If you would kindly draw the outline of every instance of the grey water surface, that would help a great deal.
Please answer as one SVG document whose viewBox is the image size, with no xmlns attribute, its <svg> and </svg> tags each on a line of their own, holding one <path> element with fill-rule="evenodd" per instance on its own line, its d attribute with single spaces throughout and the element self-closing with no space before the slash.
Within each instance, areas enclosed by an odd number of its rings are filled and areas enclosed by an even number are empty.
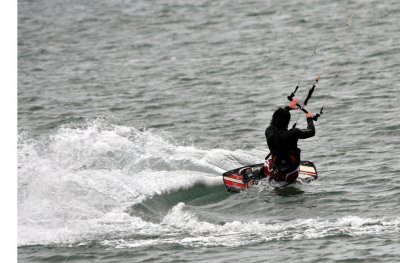
<svg viewBox="0 0 400 263">
<path fill-rule="evenodd" d="M 18 0 L 18 260 L 22 262 L 398 262 L 400 257 L 400 135 L 399 100 L 400 76 L 400 1 L 276 1 L 242 0 L 200 1 L 51 0 Z M 298 97 L 303 101 L 318 74 L 321 78 L 307 108 L 316 113 L 324 105 L 324 115 L 316 122 L 317 136 L 300 142 L 302 158 L 315 162 L 320 179 L 309 184 L 297 184 L 277 190 L 266 183 L 239 194 L 227 193 L 220 173 L 244 165 L 262 162 L 268 152 L 264 132 L 274 110 L 288 102 L 286 98 L 299 84 Z M 305 127 L 305 114 L 292 113 L 292 124 L 298 117 L 298 127 Z"/>
</svg>

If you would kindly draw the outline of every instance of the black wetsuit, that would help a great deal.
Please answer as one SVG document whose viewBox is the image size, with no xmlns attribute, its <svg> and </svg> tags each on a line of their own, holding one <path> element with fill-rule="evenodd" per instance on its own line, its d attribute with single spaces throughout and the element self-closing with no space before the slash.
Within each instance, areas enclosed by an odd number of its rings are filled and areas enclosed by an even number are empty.
<svg viewBox="0 0 400 263">
<path fill-rule="evenodd" d="M 265 134 L 268 146 L 271 152 L 271 157 L 273 161 L 274 169 L 277 169 L 282 172 L 288 172 L 298 168 L 300 162 L 300 150 L 297 146 L 298 139 L 304 139 L 312 137 L 315 135 L 315 129 L 312 118 L 307 118 L 308 125 L 306 129 L 293 128 L 288 130 L 286 129 L 283 130 L 271 125 L 266 128 Z"/>
</svg>

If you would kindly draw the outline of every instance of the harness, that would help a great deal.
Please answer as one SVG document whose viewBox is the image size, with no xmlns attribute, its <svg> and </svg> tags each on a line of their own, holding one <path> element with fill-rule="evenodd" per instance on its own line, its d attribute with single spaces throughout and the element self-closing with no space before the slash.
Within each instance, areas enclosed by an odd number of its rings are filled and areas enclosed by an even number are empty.
<svg viewBox="0 0 400 263">
<path fill-rule="evenodd" d="M 287 152 L 273 151 L 271 152 L 272 168 L 273 173 L 288 173 L 293 171 L 297 169 L 300 164 L 300 154 L 301 150 L 300 149 L 296 149 L 296 150 Z"/>
</svg>

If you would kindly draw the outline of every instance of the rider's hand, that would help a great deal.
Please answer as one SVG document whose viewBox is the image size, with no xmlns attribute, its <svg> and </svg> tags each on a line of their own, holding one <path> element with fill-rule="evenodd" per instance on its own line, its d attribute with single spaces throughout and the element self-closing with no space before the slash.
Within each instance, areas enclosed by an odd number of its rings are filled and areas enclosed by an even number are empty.
<svg viewBox="0 0 400 263">
<path fill-rule="evenodd" d="M 297 103 L 298 105 L 299 101 L 298 99 L 294 99 L 288 104 L 288 108 L 289 107 L 294 110 L 294 109 L 298 109 Z"/>
<path fill-rule="evenodd" d="M 311 112 L 308 112 L 306 115 L 307 118 L 313 118 L 314 116 L 315 115 Z"/>
</svg>

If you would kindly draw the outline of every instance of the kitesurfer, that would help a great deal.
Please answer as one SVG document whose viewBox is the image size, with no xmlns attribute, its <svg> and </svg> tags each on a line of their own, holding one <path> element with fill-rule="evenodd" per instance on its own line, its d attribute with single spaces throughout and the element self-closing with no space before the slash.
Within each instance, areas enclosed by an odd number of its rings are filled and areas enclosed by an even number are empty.
<svg viewBox="0 0 400 263">
<path fill-rule="evenodd" d="M 296 128 L 288 129 L 291 115 L 290 110 L 298 109 L 299 100 L 293 99 L 288 106 L 279 108 L 274 112 L 270 124 L 265 130 L 265 134 L 268 146 L 271 153 L 271 158 L 265 160 L 264 167 L 264 175 L 271 180 L 290 183 L 295 181 L 299 175 L 300 155 L 301 150 L 297 146 L 298 139 L 304 139 L 312 137 L 315 135 L 315 128 L 313 122 L 314 113 L 308 112 L 306 113 L 307 123 L 308 124 L 306 129 L 302 129 Z"/>
</svg>

